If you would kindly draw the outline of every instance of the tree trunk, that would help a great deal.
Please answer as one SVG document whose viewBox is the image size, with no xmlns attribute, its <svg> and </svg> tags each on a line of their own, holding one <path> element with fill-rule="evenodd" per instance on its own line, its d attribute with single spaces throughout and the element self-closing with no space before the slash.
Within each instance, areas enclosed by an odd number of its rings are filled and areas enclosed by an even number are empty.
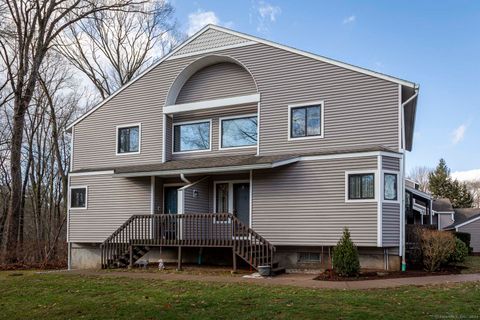
<svg viewBox="0 0 480 320">
<path fill-rule="evenodd" d="M 19 220 L 21 213 L 22 191 L 22 176 L 21 163 L 22 147 L 23 133 L 25 122 L 25 115 L 29 102 L 19 99 L 15 99 L 14 108 L 14 113 L 12 131 L 11 158 L 10 168 L 11 172 L 11 191 L 9 203 L 9 208 L 5 222 L 3 239 L 1 251 L 4 262 L 9 263 L 14 263 L 17 259 L 17 239 L 19 228 Z"/>
</svg>

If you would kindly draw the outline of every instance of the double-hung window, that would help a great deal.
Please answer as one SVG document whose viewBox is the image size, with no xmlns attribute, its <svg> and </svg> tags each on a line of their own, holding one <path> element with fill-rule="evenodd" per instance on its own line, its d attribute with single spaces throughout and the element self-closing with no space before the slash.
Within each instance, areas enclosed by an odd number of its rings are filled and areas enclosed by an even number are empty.
<svg viewBox="0 0 480 320">
<path fill-rule="evenodd" d="M 354 174 L 348 174 L 348 200 L 366 200 L 371 199 L 369 200 L 375 199 L 375 177 L 374 173 L 356 173 Z"/>
<path fill-rule="evenodd" d="M 140 146 L 141 124 L 131 125 L 121 126 L 117 127 L 117 154 L 133 154 L 140 153 Z"/>
<path fill-rule="evenodd" d="M 241 117 L 229 118 L 220 119 L 221 133 L 220 148 L 229 148 L 242 147 L 255 146 L 257 143 L 257 118 L 256 114 L 251 116 L 245 116 Z"/>
<path fill-rule="evenodd" d="M 70 190 L 70 208 L 75 209 L 83 209 L 87 208 L 87 187 L 71 187 Z"/>
<path fill-rule="evenodd" d="M 186 123 L 182 123 L 174 124 L 173 129 L 173 138 L 174 142 L 173 149 L 174 152 L 205 151 L 210 150 L 211 136 L 211 120 L 206 121 L 192 122 Z"/>
<path fill-rule="evenodd" d="M 314 137 L 323 137 L 323 101 L 318 103 L 311 104 L 305 105 L 290 105 L 289 108 L 290 115 L 289 116 L 290 121 L 289 126 L 289 139 L 303 138 Z"/>
</svg>

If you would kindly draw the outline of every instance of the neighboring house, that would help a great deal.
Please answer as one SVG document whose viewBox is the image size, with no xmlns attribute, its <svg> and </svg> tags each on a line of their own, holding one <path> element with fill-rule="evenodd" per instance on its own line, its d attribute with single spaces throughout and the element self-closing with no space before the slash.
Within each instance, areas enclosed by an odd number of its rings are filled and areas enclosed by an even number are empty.
<svg viewBox="0 0 480 320">
<path fill-rule="evenodd" d="M 413 180 L 405 179 L 405 205 L 406 223 L 409 225 L 417 224 L 422 225 L 435 225 L 440 230 L 454 222 L 454 210 L 449 199 L 445 198 L 436 198 L 432 195 L 430 193 L 419 190 L 419 184 Z"/>
<path fill-rule="evenodd" d="M 72 154 L 68 224 L 69 267 L 79 268 L 130 264 L 147 252 L 149 259 L 169 259 L 173 251 L 186 261 L 202 262 L 202 246 L 212 255 L 218 251 L 229 264 L 239 258 L 254 267 L 280 265 L 289 268 L 317 267 L 329 263 L 329 254 L 340 238 L 344 227 L 349 227 L 353 241 L 358 245 L 362 267 L 399 269 L 404 249 L 404 175 L 405 151 L 411 151 L 418 90 L 414 83 L 212 25 L 201 30 L 136 79 L 125 86 L 72 124 Z"/>
<path fill-rule="evenodd" d="M 432 195 L 426 192 L 419 190 L 419 184 L 409 179 L 405 179 L 405 206 L 406 224 L 410 225 L 417 224 L 423 225 L 428 224 L 434 224 L 434 213 L 432 207 L 434 199 Z"/>
<path fill-rule="evenodd" d="M 456 230 L 454 231 L 469 233 L 471 236 L 471 242 L 470 246 L 472 247 L 474 253 L 480 253 L 480 208 L 461 208 L 459 209 L 454 209 L 455 212 L 454 217 L 454 223 L 444 228 L 446 230 Z"/>
<path fill-rule="evenodd" d="M 434 199 L 432 205 L 434 217 L 434 224 L 436 224 L 439 230 L 441 230 L 450 225 L 455 221 L 455 212 L 451 203 L 448 198 L 440 198 L 438 199 Z"/>
</svg>

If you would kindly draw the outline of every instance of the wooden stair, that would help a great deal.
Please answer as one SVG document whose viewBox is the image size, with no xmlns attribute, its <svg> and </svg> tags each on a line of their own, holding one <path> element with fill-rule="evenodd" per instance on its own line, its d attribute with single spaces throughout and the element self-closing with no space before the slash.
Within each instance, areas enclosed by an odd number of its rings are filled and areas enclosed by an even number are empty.
<svg viewBox="0 0 480 320">
<path fill-rule="evenodd" d="M 284 268 L 280 267 L 278 262 L 274 262 L 275 247 L 256 232 L 247 226 L 232 214 L 194 213 L 196 214 L 170 214 L 136 215 L 132 216 L 109 237 L 104 242 L 101 246 L 102 258 L 102 268 L 120 268 L 131 266 L 142 257 L 153 247 L 160 247 L 164 246 L 173 247 L 231 247 L 234 254 L 234 269 L 236 265 L 235 257 L 239 257 L 257 271 L 261 266 L 269 266 L 274 274 L 284 272 Z M 224 221 L 225 223 L 215 223 L 215 221 Z"/>
<path fill-rule="evenodd" d="M 128 267 L 130 263 L 130 250 L 128 250 L 114 256 L 112 260 L 111 258 L 108 262 L 109 267 L 114 267 L 121 268 Z M 134 264 L 147 253 L 150 251 L 151 247 L 147 246 L 139 245 L 140 246 L 134 245 L 132 247 L 132 264 Z"/>
</svg>

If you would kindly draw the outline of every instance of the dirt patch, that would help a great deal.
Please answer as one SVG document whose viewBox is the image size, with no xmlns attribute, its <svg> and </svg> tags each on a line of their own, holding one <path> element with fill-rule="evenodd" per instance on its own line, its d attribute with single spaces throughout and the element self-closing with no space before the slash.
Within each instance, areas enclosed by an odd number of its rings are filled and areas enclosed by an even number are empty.
<svg viewBox="0 0 480 320">
<path fill-rule="evenodd" d="M 314 278 L 314 280 L 327 281 L 355 281 L 368 280 L 391 279 L 399 278 L 420 277 L 441 275 L 445 275 L 460 274 L 465 267 L 455 266 L 447 266 L 436 272 L 429 272 L 422 270 L 408 270 L 404 272 L 400 271 L 384 271 L 366 270 L 361 272 L 358 276 L 354 277 L 347 277 L 341 276 L 336 273 L 331 269 L 326 270 L 318 276 Z"/>
<path fill-rule="evenodd" d="M 67 268 L 66 264 L 62 263 L 46 263 L 48 264 L 40 263 L 32 263 L 28 264 L 22 263 L 15 263 L 11 264 L 0 264 L 0 271 L 4 271 L 25 270 L 58 270 Z"/>
<path fill-rule="evenodd" d="M 140 273 L 168 274 L 177 274 L 200 275 L 208 275 L 217 276 L 228 275 L 232 275 L 232 267 L 224 266 L 207 265 L 189 264 L 182 264 L 182 270 L 178 272 L 176 263 L 165 263 L 165 270 L 159 270 L 157 264 L 150 263 L 146 267 L 136 266 L 132 269 L 108 269 L 103 271 L 110 272 Z M 250 274 L 255 271 L 246 268 L 237 268 L 235 275 L 239 276 L 247 274 Z"/>
</svg>

